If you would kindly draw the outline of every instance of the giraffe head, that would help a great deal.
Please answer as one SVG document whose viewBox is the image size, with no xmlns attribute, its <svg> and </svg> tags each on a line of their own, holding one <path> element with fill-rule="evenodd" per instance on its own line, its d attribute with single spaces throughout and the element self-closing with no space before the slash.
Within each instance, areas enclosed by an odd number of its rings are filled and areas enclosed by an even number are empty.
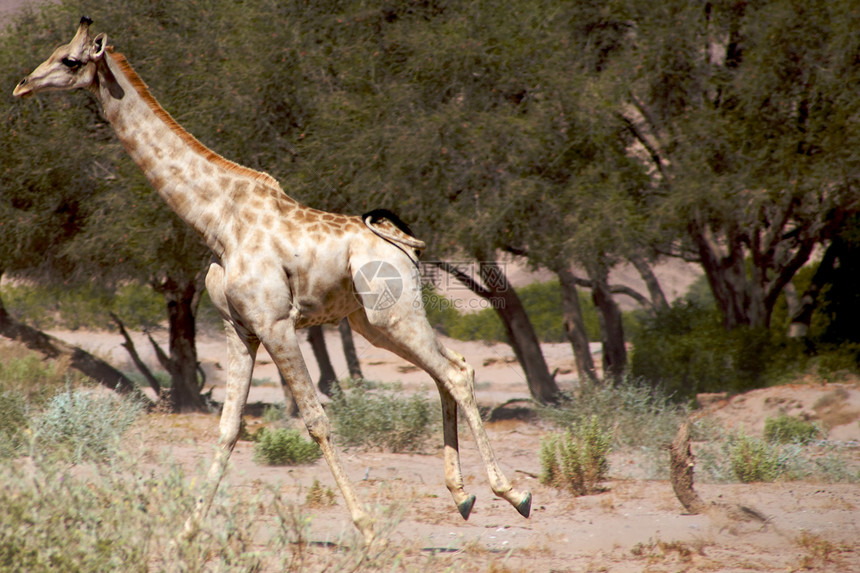
<svg viewBox="0 0 860 573">
<path fill-rule="evenodd" d="M 69 43 L 56 48 L 49 58 L 41 64 L 28 76 L 19 83 L 12 94 L 19 97 L 32 95 L 39 92 L 70 90 L 89 86 L 94 82 L 98 61 L 103 57 L 107 43 L 107 36 L 102 33 L 91 39 L 88 30 L 92 20 L 86 17 L 82 17 L 75 36 Z"/>
</svg>

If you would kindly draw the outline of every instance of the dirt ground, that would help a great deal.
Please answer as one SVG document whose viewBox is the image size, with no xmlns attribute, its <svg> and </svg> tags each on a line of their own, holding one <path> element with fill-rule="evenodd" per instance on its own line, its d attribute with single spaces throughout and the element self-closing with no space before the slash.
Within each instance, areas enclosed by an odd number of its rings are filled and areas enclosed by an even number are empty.
<svg viewBox="0 0 860 573">
<path fill-rule="evenodd" d="M 421 454 L 395 454 L 353 450 L 342 452 L 344 463 L 364 503 L 394 508 L 389 546 L 403 551 L 402 570 L 531 571 L 860 571 L 860 485 L 793 482 L 750 484 L 695 484 L 699 495 L 715 508 L 707 514 L 686 516 L 668 481 L 637 478 L 637 465 L 643 461 L 630 454 L 613 454 L 611 478 L 604 493 L 579 498 L 539 484 L 539 440 L 550 429 L 538 421 L 513 419 L 486 425 L 501 466 L 518 487 L 534 493 L 532 517 L 527 520 L 491 493 L 471 436 L 461 436 L 461 458 L 468 491 L 477 495 L 477 503 L 468 523 L 461 519 L 444 485 L 441 445 L 432 444 Z M 709 407 L 709 414 L 729 427 L 743 426 L 750 433 L 760 432 L 765 418 L 782 410 L 831 423 L 830 439 L 839 441 L 850 456 L 857 457 L 860 438 L 860 388 L 856 382 L 830 384 L 810 383 L 758 390 L 726 400 L 717 398 Z M 286 501 L 303 504 L 314 481 L 335 490 L 334 482 L 324 462 L 292 468 L 264 467 L 252 461 L 252 442 L 238 442 L 225 485 L 252 493 L 275 487 Z M 217 439 L 217 415 L 172 415 L 152 414 L 145 420 L 149 436 L 160 436 L 154 447 L 185 466 L 189 476 L 202 476 Z M 527 398 L 524 379 L 508 346 L 446 341 L 477 367 L 477 397 L 482 406 L 494 406 L 513 398 Z M 428 377 L 387 352 L 376 350 L 357 337 L 358 352 L 367 379 L 403 383 L 404 392 L 434 392 Z M 334 505 L 302 509 L 311 518 L 310 539 L 319 550 L 353 533 L 346 510 L 338 495 Z M 201 338 L 199 352 L 216 401 L 223 397 L 225 347 L 219 334 Z M 119 337 L 111 333 L 52 333 L 121 364 L 126 360 Z M 274 367 L 265 354 L 258 361 L 249 403 L 283 402 Z M 549 367 L 564 373 L 574 368 L 567 345 L 545 345 Z M 346 368 L 335 329 L 326 334 L 336 371 L 345 377 Z M 250 431 L 260 422 L 258 417 L 246 416 Z M 312 358 L 308 361 L 312 376 L 318 375 Z M 137 344 L 146 358 L 148 350 L 141 339 Z"/>
</svg>

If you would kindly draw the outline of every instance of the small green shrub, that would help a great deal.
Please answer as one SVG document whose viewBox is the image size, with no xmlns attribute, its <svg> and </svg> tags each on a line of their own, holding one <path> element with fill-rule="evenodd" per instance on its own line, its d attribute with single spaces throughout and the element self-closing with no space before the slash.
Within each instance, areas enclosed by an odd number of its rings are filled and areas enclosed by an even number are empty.
<svg viewBox="0 0 860 573">
<path fill-rule="evenodd" d="M 349 544 L 350 531 L 335 539 L 339 548 L 338 552 L 308 544 L 310 517 L 303 512 L 304 504 L 284 501 L 277 487 L 265 488 L 255 493 L 222 487 L 207 518 L 201 524 L 201 534 L 178 543 L 175 538 L 193 509 L 199 490 L 190 484 L 202 477 L 184 474 L 179 464 L 161 460 L 155 468 L 128 451 L 110 463 L 96 466 L 85 463 L 77 467 L 38 460 L 28 465 L 0 459 L 0 572 L 121 572 L 125 573 L 218 571 L 225 573 L 245 573 L 253 571 L 355 571 L 366 558 L 366 549 Z M 397 570 L 397 555 L 373 560 L 380 570 Z M 390 516 L 375 512 L 377 531 L 397 523 Z M 335 495 L 322 485 L 320 501 L 327 504 Z"/>
<path fill-rule="evenodd" d="M 261 417 L 261 421 L 265 424 L 272 425 L 286 423 L 289 419 L 286 413 L 286 406 L 282 403 L 277 403 L 275 404 L 271 404 L 266 406 Z"/>
<path fill-rule="evenodd" d="M 570 491 L 576 495 L 586 495 L 600 491 L 599 484 L 608 474 L 609 466 L 608 455 L 611 449 L 612 435 L 601 428 L 595 415 L 589 422 L 577 425 L 563 434 L 550 434 L 542 440 L 539 456 L 542 468 L 541 483 Z"/>
<path fill-rule="evenodd" d="M 809 442 L 820 436 L 824 433 L 820 426 L 814 423 L 802 420 L 799 418 L 789 416 L 785 414 L 781 414 L 775 418 L 768 417 L 765 421 L 764 430 L 764 437 L 767 442 L 784 444 L 789 443 L 799 443 L 804 444 Z"/>
<path fill-rule="evenodd" d="M 358 387 L 348 391 L 335 390 L 331 404 L 328 410 L 333 423 L 335 433 L 339 442 L 347 446 L 353 446 L 383 449 L 393 452 L 410 452 L 419 451 L 429 437 L 432 431 L 431 420 L 433 416 L 433 410 L 427 399 L 421 394 L 414 394 L 405 398 L 392 390 L 370 390 L 365 387 Z"/>
<path fill-rule="evenodd" d="M 305 439 L 299 431 L 294 429 L 282 428 L 268 429 L 262 428 L 255 434 L 256 440 L 254 447 L 254 461 L 261 464 L 270 465 L 294 465 L 310 463 L 318 459 L 322 454 L 318 445 L 314 442 Z"/>
<path fill-rule="evenodd" d="M 52 398 L 34 426 L 35 440 L 40 453 L 64 458 L 76 464 L 84 460 L 105 461 L 118 450 L 122 436 L 143 411 L 140 403 L 103 392 L 84 389 L 69 389 Z"/>
<path fill-rule="evenodd" d="M 706 482 L 728 483 L 738 481 L 772 481 L 776 479 L 811 479 L 825 483 L 860 483 L 860 467 L 847 452 L 845 446 L 837 442 L 809 442 L 805 444 L 797 441 L 787 443 L 771 442 L 750 437 L 742 433 L 729 433 L 723 427 L 703 419 L 695 422 L 694 431 L 698 437 L 694 439 L 704 442 L 696 447 L 697 475 Z"/>
<path fill-rule="evenodd" d="M 764 441 L 740 433 L 734 437 L 729 447 L 730 458 L 732 469 L 736 478 L 743 483 L 775 481 L 784 471 L 784 465 L 780 458 L 778 449 Z"/>
</svg>

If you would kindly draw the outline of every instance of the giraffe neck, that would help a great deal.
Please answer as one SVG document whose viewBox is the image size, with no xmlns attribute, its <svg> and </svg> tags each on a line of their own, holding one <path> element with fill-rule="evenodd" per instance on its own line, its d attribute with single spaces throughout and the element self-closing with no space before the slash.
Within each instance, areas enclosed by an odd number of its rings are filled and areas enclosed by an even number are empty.
<svg viewBox="0 0 860 573">
<path fill-rule="evenodd" d="M 247 191 L 271 195 L 276 192 L 286 198 L 277 181 L 269 175 L 238 165 L 223 158 L 205 146 L 187 132 L 159 105 L 146 86 L 121 54 L 108 53 L 99 66 L 98 79 L 92 90 L 101 103 L 105 115 L 133 160 L 141 169 L 152 186 L 176 214 L 201 234 L 209 247 L 218 255 L 222 255 L 229 240 L 225 235 L 231 222 L 242 206 L 237 204 L 236 187 L 246 191 L 240 195 L 247 197 Z"/>
</svg>

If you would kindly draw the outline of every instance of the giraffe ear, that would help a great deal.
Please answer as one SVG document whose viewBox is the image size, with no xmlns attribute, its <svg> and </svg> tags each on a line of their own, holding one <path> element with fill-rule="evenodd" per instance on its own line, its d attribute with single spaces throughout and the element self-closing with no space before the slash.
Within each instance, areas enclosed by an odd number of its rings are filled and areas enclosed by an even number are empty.
<svg viewBox="0 0 860 573">
<path fill-rule="evenodd" d="M 107 46 L 107 35 L 104 33 L 100 33 L 93 39 L 90 57 L 91 60 L 96 61 L 102 58 Z"/>
</svg>

